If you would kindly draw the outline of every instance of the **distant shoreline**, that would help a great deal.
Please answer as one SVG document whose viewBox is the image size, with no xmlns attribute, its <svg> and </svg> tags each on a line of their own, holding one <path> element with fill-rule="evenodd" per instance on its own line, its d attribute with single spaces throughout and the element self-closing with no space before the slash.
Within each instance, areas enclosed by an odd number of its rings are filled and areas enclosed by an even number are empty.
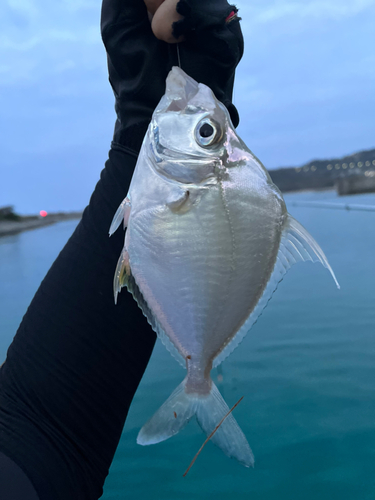
<svg viewBox="0 0 375 500">
<path fill-rule="evenodd" d="M 63 221 L 68 220 L 80 219 L 83 212 L 79 211 L 80 212 L 68 212 L 50 213 L 44 217 L 38 215 L 32 216 L 20 216 L 18 220 L 0 220 L 0 237 L 17 234 L 24 231 L 36 229 Z"/>
<path fill-rule="evenodd" d="M 375 149 L 366 151 L 362 151 L 345 157 L 326 160 L 315 160 L 299 167 L 289 167 L 269 170 L 269 174 L 273 181 L 283 193 L 305 190 L 313 190 L 325 188 L 334 188 L 339 196 L 375 192 Z"/>
<path fill-rule="evenodd" d="M 335 188 L 330 186 L 330 187 L 309 188 L 304 188 L 298 189 L 291 191 L 286 191 L 282 192 L 283 196 L 293 194 L 295 194 L 307 192 L 327 192 L 331 191 L 336 192 Z"/>
</svg>

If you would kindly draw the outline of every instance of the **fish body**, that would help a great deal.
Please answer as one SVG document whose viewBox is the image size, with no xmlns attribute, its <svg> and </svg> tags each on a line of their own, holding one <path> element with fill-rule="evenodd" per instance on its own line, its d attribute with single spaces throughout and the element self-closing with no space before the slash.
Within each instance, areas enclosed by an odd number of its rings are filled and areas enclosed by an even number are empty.
<svg viewBox="0 0 375 500">
<path fill-rule="evenodd" d="M 288 214 L 282 195 L 272 182 L 265 168 L 237 135 L 224 105 L 217 100 L 209 88 L 196 82 L 178 68 L 173 68 L 167 79 L 166 92 L 155 110 L 141 149 L 128 194 L 115 215 L 110 234 L 123 222 L 127 228 L 124 247 L 115 273 L 114 284 L 115 298 L 124 285 L 131 291 L 150 323 L 171 352 L 187 369 L 186 377 L 179 387 L 141 430 L 137 440 L 141 445 L 159 442 L 177 433 L 195 415 L 204 431 L 209 435 L 229 410 L 210 377 L 212 367 L 218 365 L 240 342 L 257 318 L 290 265 L 299 260 L 318 260 L 333 273 L 322 251 L 304 228 Z M 227 455 L 234 457 L 247 466 L 253 465 L 253 455 L 244 435 L 231 414 L 211 438 Z"/>
</svg>

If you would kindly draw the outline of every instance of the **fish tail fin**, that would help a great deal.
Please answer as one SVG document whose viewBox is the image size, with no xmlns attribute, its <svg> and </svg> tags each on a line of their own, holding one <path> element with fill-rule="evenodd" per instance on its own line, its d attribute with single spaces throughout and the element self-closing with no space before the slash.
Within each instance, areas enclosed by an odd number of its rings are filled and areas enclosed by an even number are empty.
<svg viewBox="0 0 375 500">
<path fill-rule="evenodd" d="M 142 428 L 139 433 L 137 439 L 137 444 L 145 445 L 156 444 L 169 438 L 176 434 L 186 426 L 195 413 L 196 398 L 190 396 L 193 396 L 185 392 L 186 378 L 174 391 L 170 396 L 151 418 Z"/>
<path fill-rule="evenodd" d="M 230 411 L 230 410 L 213 381 L 209 395 L 205 397 L 199 397 L 196 409 L 196 414 L 197 420 L 202 429 L 208 436 L 217 428 L 217 429 L 210 439 L 218 447 L 228 456 L 236 459 L 242 464 L 247 467 L 254 467 L 254 457 L 250 447 L 244 434 Z"/>
<path fill-rule="evenodd" d="M 194 415 L 202 429 L 208 436 L 218 427 L 210 439 L 215 444 L 228 456 L 234 458 L 247 467 L 254 465 L 254 457 L 245 436 L 233 416 L 213 381 L 210 393 L 206 395 L 185 392 L 186 378 L 143 427 L 138 434 L 137 443 L 143 445 L 155 444 L 171 437 L 184 428 Z M 220 425 L 220 423 L 229 412 L 229 414 Z"/>
</svg>

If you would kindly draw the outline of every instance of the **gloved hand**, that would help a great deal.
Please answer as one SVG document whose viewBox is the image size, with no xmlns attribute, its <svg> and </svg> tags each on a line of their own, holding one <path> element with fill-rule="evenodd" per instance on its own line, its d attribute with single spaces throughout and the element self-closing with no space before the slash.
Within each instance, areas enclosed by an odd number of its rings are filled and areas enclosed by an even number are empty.
<svg viewBox="0 0 375 500">
<path fill-rule="evenodd" d="M 108 58 L 109 79 L 115 95 L 117 119 L 115 127 L 113 142 L 138 153 L 144 134 L 151 119 L 152 113 L 165 91 L 165 79 L 173 65 L 178 65 L 177 49 L 175 44 L 169 44 L 156 38 L 153 33 L 145 4 L 142 0 L 104 0 L 102 8 L 101 31 Z M 185 41 L 178 44 L 182 69 L 193 78 L 209 86 L 218 98 L 227 106 L 235 126 L 239 123 L 238 114 L 231 102 L 235 69 L 243 53 L 243 41 L 238 19 L 226 22 L 227 16 L 236 9 L 228 4 L 226 0 L 180 0 L 176 8 L 185 18 L 174 24 L 174 33 L 177 37 L 184 34 Z"/>
<path fill-rule="evenodd" d="M 243 39 L 236 7 L 228 4 L 227 0 L 180 0 L 177 6 L 177 12 L 184 16 L 182 20 L 173 24 L 173 34 L 177 38 L 183 35 L 186 41 L 180 44 L 180 57 L 182 69 L 190 76 L 199 82 L 204 83 L 212 89 L 215 95 L 228 109 L 234 126 L 238 127 L 239 119 L 238 112 L 232 102 L 232 97 L 235 73 L 235 69 L 243 55 L 244 46 Z"/>
</svg>

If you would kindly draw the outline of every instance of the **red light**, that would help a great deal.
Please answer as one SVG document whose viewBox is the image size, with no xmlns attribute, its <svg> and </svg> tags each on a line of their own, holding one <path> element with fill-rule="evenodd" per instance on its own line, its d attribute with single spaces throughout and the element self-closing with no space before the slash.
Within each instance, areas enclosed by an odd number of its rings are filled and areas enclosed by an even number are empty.
<svg viewBox="0 0 375 500">
<path fill-rule="evenodd" d="M 42 217 L 46 217 L 48 215 L 47 212 L 48 211 L 42 210 L 40 212 L 40 216 Z"/>
</svg>

